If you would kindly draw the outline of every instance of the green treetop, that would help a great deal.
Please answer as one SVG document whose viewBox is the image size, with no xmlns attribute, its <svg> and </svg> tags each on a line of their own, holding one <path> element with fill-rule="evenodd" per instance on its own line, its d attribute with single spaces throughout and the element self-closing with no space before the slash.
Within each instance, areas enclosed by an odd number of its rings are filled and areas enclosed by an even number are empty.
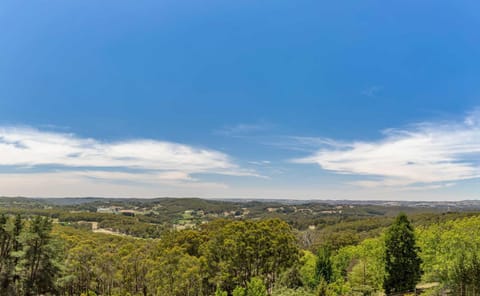
<svg viewBox="0 0 480 296">
<path fill-rule="evenodd" d="M 419 249 L 416 245 L 415 237 L 413 228 L 405 214 L 401 213 L 387 231 L 385 241 L 385 268 L 386 274 L 384 284 L 384 288 L 387 295 L 393 292 L 399 292 L 412 291 L 420 279 L 421 273 L 421 267 L 420 269 L 421 260 L 418 255 Z"/>
</svg>

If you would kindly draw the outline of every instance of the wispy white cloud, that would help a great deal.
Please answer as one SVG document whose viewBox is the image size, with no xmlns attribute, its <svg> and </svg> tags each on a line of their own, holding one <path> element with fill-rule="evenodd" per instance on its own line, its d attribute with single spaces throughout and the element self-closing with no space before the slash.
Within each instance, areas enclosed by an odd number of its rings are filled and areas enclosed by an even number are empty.
<svg viewBox="0 0 480 296">
<path fill-rule="evenodd" d="M 258 166 L 263 166 L 270 165 L 271 163 L 271 161 L 265 160 L 262 160 L 258 161 L 250 161 L 247 163 Z"/>
<path fill-rule="evenodd" d="M 239 137 L 250 136 L 250 135 L 270 130 L 273 125 L 266 122 L 259 122 L 257 123 L 240 123 L 235 125 L 231 125 L 225 126 L 220 129 L 214 131 L 214 134 L 218 135 L 234 137 Z"/>
<path fill-rule="evenodd" d="M 316 163 L 324 169 L 341 174 L 351 174 L 369 177 L 364 180 L 360 180 L 354 183 L 364 187 L 376 187 L 380 186 L 403 187 L 421 184 L 431 186 L 438 183 L 480 178 L 480 111 L 475 111 L 470 114 L 461 122 L 420 123 L 405 129 L 390 129 L 383 132 L 383 138 L 376 141 L 355 141 L 339 145 L 325 146 L 308 157 L 293 160 L 298 163 Z"/>
<path fill-rule="evenodd" d="M 317 151 L 319 147 L 327 146 L 332 147 L 343 147 L 348 144 L 322 137 L 301 136 L 281 135 L 274 136 L 262 137 L 261 142 L 263 145 L 270 146 L 284 150 L 298 151 L 306 153 L 311 152 Z"/>
<path fill-rule="evenodd" d="M 80 137 L 70 134 L 55 132 L 47 132 L 31 128 L 7 127 L 0 127 L 0 167 L 4 168 L 1 175 L 2 180 L 16 180 L 26 185 L 26 181 L 45 180 L 52 176 L 67 183 L 75 179 L 84 181 L 88 178 L 93 182 L 122 182 L 142 184 L 163 184 L 171 186 L 224 186 L 226 185 L 206 182 L 193 177 L 197 174 L 215 174 L 235 176 L 258 176 L 255 171 L 243 168 L 238 165 L 226 154 L 215 150 L 200 148 L 182 144 L 148 139 L 142 139 L 110 142 Z M 46 167 L 54 167 L 55 173 L 48 173 L 42 170 Z M 7 185 L 3 181 L 0 190 L 0 195 Z M 23 168 L 23 173 L 18 173 L 14 168 Z M 33 172 L 25 171 L 25 168 L 31 168 Z"/>
</svg>

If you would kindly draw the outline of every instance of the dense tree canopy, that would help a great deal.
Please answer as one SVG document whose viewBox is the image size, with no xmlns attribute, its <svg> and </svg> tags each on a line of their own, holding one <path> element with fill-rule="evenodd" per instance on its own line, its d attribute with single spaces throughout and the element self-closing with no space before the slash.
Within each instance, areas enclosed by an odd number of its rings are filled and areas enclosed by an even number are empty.
<svg viewBox="0 0 480 296">
<path fill-rule="evenodd" d="M 304 231 L 296 230 L 280 219 L 236 220 L 217 219 L 188 230 L 163 230 L 158 238 L 148 239 L 129 236 L 94 233 L 89 228 L 66 226 L 51 219 L 33 215 L 23 218 L 17 215 L 0 215 L 0 295 L 132 295 L 207 296 L 218 295 L 237 296 L 270 295 L 275 296 L 368 295 L 412 289 L 420 278 L 420 265 L 424 272 L 421 281 L 427 283 L 438 283 L 434 290 L 450 289 L 457 295 L 475 295 L 480 289 L 478 274 L 480 267 L 480 216 L 460 216 L 456 219 L 446 219 L 447 215 L 441 215 L 414 229 L 406 217 L 401 215 L 376 235 L 332 245 L 330 231 L 321 230 L 322 239 L 313 252 L 301 249 Z M 338 224 L 336 231 L 352 231 L 352 221 Z M 405 270 L 411 270 L 407 276 Z"/>
</svg>

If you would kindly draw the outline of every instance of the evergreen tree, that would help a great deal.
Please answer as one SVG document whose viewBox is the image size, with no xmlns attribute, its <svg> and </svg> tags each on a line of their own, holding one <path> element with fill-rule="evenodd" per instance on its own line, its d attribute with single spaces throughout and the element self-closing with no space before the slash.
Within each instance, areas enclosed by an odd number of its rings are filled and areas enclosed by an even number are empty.
<svg viewBox="0 0 480 296">
<path fill-rule="evenodd" d="M 321 296 L 334 296 L 335 294 L 329 287 L 327 282 L 325 279 L 321 278 L 320 277 L 320 281 L 317 287 L 316 295 Z"/>
<path fill-rule="evenodd" d="M 333 271 L 332 266 L 330 248 L 327 246 L 323 246 L 319 248 L 318 252 L 318 256 L 316 264 L 316 279 L 317 285 L 322 279 L 324 280 L 328 283 L 330 283 L 332 278 Z"/>
<path fill-rule="evenodd" d="M 13 233 L 12 256 L 12 260 L 11 264 L 12 268 L 12 287 L 14 290 L 14 294 L 17 294 L 20 289 L 20 274 L 16 268 L 19 263 L 21 250 L 23 249 L 23 245 L 21 241 L 21 234 L 23 230 L 23 222 L 22 217 L 18 214 L 15 218 L 13 224 Z"/>
<path fill-rule="evenodd" d="M 45 293 L 56 293 L 55 280 L 60 271 L 56 261 L 59 253 L 52 241 L 50 234 L 52 227 L 52 223 L 50 219 L 46 217 L 35 216 L 30 223 L 28 230 L 24 235 L 22 242 L 24 246 L 21 258 L 19 264 L 22 271 L 23 291 L 23 295 L 37 295 Z"/>
<path fill-rule="evenodd" d="M 0 219 L 0 292 L 6 295 L 11 295 L 18 294 L 16 291 L 16 287 L 19 277 L 16 267 L 18 263 L 18 254 L 21 249 L 20 236 L 22 228 L 22 222 L 20 216 L 18 216 L 14 219 L 1 214 Z"/>
<path fill-rule="evenodd" d="M 11 284 L 11 276 L 13 269 L 11 265 L 12 234 L 9 228 L 9 221 L 5 215 L 0 215 L 0 291 L 9 291 Z"/>
<path fill-rule="evenodd" d="M 399 292 L 412 291 L 420 279 L 421 273 L 421 267 L 420 269 L 421 260 L 418 255 L 419 249 L 416 245 L 415 237 L 413 228 L 405 214 L 401 213 L 395 220 L 386 233 L 385 244 L 386 249 L 385 258 L 385 268 L 386 276 L 384 282 L 384 288 L 387 295 L 393 292 Z"/>
</svg>

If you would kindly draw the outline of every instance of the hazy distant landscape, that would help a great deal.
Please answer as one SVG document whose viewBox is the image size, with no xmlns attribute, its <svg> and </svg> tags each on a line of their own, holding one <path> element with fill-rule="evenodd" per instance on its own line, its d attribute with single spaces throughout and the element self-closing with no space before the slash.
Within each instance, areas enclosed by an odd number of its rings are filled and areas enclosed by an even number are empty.
<svg viewBox="0 0 480 296">
<path fill-rule="evenodd" d="M 0 0 L 0 231 L 0 296 L 480 296 L 480 5 L 480 1 L 419 1 L 199 0 L 68 0 L 28 1 Z"/>
<path fill-rule="evenodd" d="M 420 295 L 460 295 L 462 291 L 475 291 L 477 282 L 468 280 L 476 274 L 477 262 L 475 255 L 480 245 L 480 201 L 438 202 L 371 201 L 234 200 L 210 200 L 195 198 L 120 199 L 106 198 L 43 198 L 1 197 L 0 202 L 1 249 L 3 256 L 0 262 L 3 289 L 10 293 L 76 295 L 243 295 L 251 296 L 270 295 L 381 295 L 386 289 L 386 236 L 397 222 L 399 213 L 406 213 L 414 228 L 421 271 L 413 286 Z"/>
<path fill-rule="evenodd" d="M 59 222 L 78 222 L 82 223 L 90 221 L 101 222 L 100 225 L 111 223 L 116 219 L 131 219 L 130 224 L 123 226 L 133 228 L 134 221 L 145 226 L 153 224 L 164 229 L 174 229 L 179 230 L 195 228 L 205 223 L 219 219 L 231 219 L 235 220 L 280 218 L 298 230 L 315 229 L 344 222 L 354 221 L 370 218 L 387 221 L 402 212 L 410 215 L 431 216 L 435 214 L 450 214 L 471 213 L 475 214 L 480 211 L 480 201 L 475 200 L 467 201 L 422 202 L 402 201 L 383 201 L 313 200 L 264 200 L 230 199 L 218 200 L 194 198 L 157 198 L 153 199 L 103 198 L 18 198 L 0 197 L 0 212 L 7 214 L 20 214 L 24 215 L 37 214 L 58 218 Z M 109 231 L 116 231 L 121 234 L 131 234 L 120 228 L 108 228 Z"/>
</svg>

